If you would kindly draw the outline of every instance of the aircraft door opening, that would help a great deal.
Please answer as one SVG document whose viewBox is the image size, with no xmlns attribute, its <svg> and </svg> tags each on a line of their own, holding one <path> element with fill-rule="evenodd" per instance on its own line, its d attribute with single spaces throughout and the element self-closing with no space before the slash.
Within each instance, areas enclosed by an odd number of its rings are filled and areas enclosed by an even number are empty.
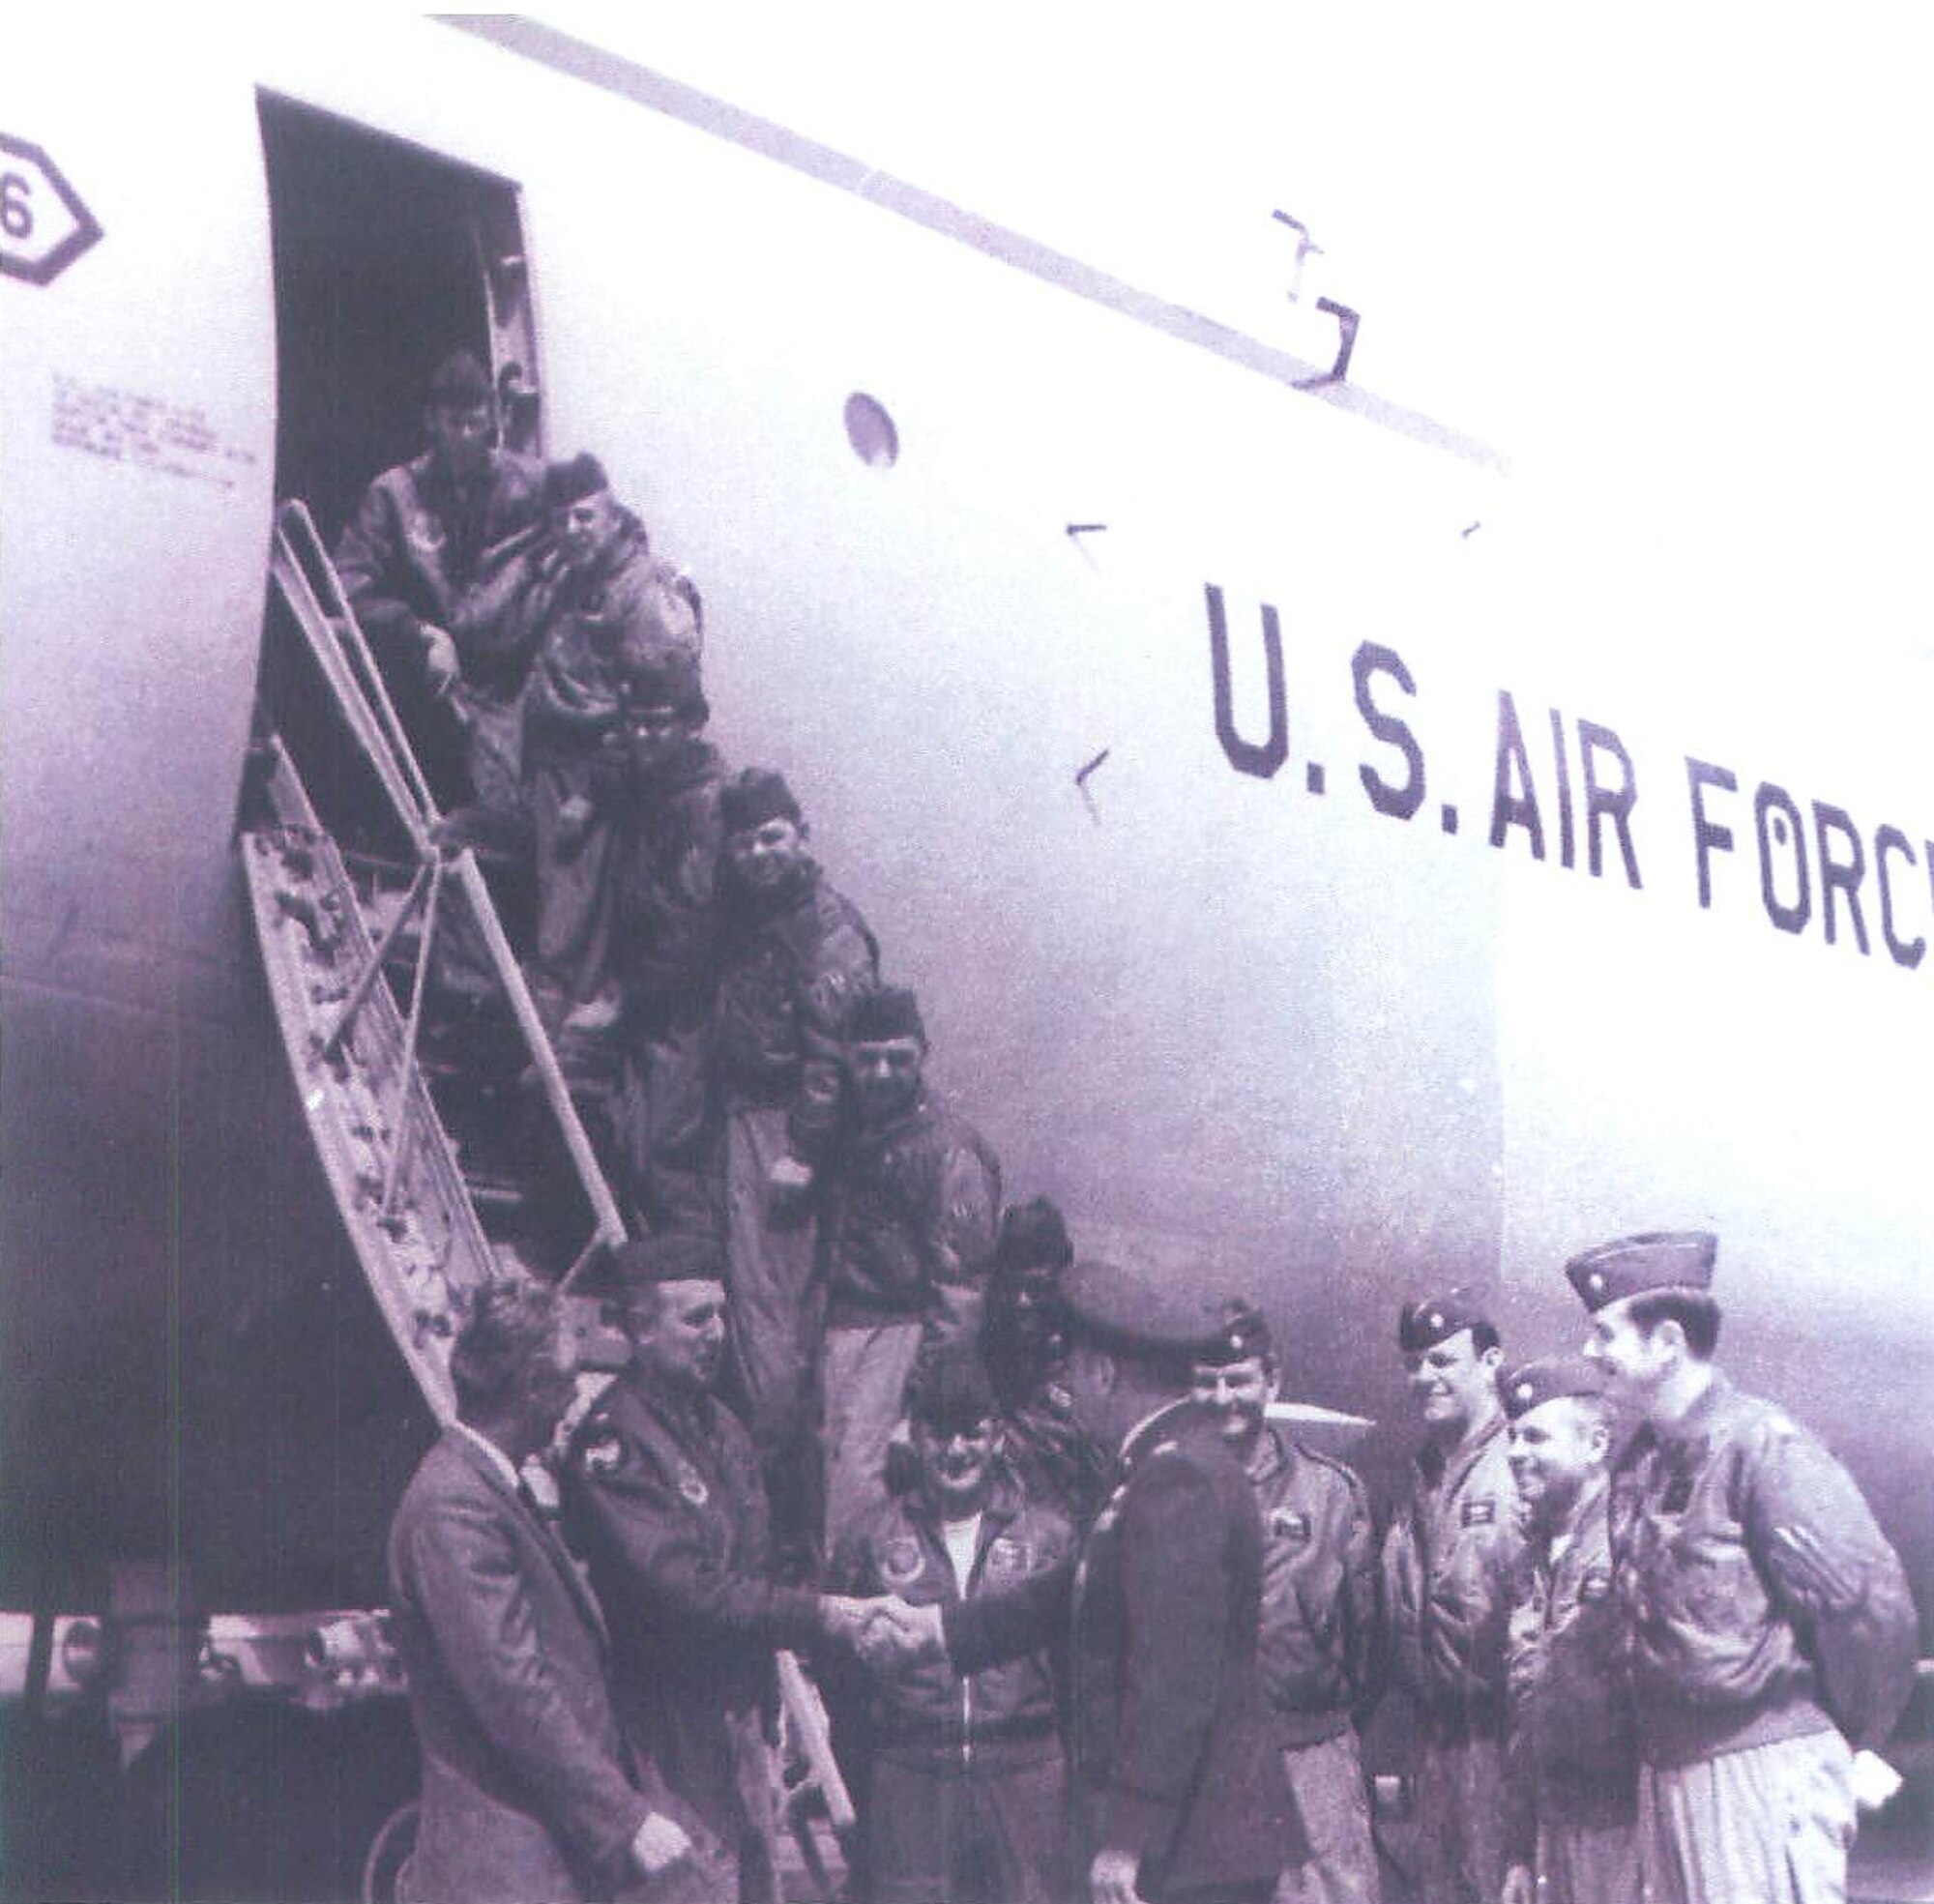
<svg viewBox="0 0 1934 1904">
<path fill-rule="evenodd" d="M 277 496 L 304 498 L 331 544 L 374 475 L 422 452 L 424 395 L 436 366 L 453 349 L 468 346 L 488 366 L 502 396 L 502 427 L 509 447 L 541 454 L 542 423 L 528 275 L 517 189 L 512 183 L 278 96 L 263 92 L 258 99 L 272 220 L 278 338 Z"/>
</svg>

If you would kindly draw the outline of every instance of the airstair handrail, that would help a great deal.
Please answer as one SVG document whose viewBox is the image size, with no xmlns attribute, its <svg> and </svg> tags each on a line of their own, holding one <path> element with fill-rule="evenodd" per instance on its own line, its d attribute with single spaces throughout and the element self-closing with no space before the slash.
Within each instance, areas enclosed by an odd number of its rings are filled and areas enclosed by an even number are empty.
<svg viewBox="0 0 1934 1904">
<path fill-rule="evenodd" d="M 432 825 L 441 817 L 364 630 L 348 600 L 339 573 L 321 538 L 305 500 L 295 497 L 283 503 L 278 513 L 278 527 L 304 578 L 319 596 L 318 605 L 334 620 L 385 739 L 426 822 Z"/>
<path fill-rule="evenodd" d="M 270 571 L 341 716 L 373 771 L 422 866 L 445 854 L 436 835 L 440 814 L 334 565 L 305 502 L 292 498 L 278 510 Z M 627 1235 L 625 1221 L 594 1151 L 475 855 L 468 846 L 448 855 L 449 864 L 487 951 L 494 976 L 501 984 L 592 1213 L 595 1231 L 572 1274 L 594 1254 L 597 1243 L 619 1243 Z"/>
</svg>

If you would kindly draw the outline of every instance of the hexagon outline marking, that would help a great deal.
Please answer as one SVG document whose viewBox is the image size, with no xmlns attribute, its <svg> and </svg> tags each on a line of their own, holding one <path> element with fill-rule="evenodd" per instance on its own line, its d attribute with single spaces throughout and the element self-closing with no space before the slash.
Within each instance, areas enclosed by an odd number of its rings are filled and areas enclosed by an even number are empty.
<svg viewBox="0 0 1934 1904">
<path fill-rule="evenodd" d="M 74 228 L 40 259 L 28 260 L 0 251 L 0 274 L 41 286 L 48 284 L 103 235 L 103 229 L 56 164 L 40 145 L 0 132 L 0 152 L 39 167 L 53 191 L 74 220 Z"/>
</svg>

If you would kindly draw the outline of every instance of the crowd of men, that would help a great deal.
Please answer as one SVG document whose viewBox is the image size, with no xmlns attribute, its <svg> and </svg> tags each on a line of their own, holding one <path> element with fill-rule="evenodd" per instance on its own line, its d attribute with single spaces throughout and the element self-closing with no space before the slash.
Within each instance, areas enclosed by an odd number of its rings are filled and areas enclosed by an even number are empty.
<svg viewBox="0 0 1934 1904">
<path fill-rule="evenodd" d="M 985 1140 L 925 1087 L 926 1039 L 914 994 L 882 981 L 877 943 L 811 859 L 803 812 L 777 772 L 728 772 L 703 737 L 702 605 L 587 456 L 542 468 L 491 448 L 489 380 L 459 355 L 431 387 L 428 455 L 376 480 L 340 550 L 351 598 L 391 669 L 414 668 L 416 718 L 455 717 L 463 799 L 528 842 L 539 893 L 532 978 L 556 1039 L 616 1046 L 612 1153 L 640 1232 L 605 1266 L 631 1360 L 571 1432 L 553 1514 L 530 1485 L 574 1393 L 575 1342 L 546 1286 L 511 1275 L 471 1305 L 452 1354 L 459 1418 L 420 1466 L 391 1537 L 395 1621 L 424 1756 L 423 1819 L 404 1888 L 416 1899 L 775 1899 L 779 1880 L 773 1756 L 778 1655 L 804 1657 L 824 1694 L 858 1811 L 848 1884 L 869 1904 L 1378 1900 L 1390 1867 L 1426 1904 L 1805 1904 L 1841 1897 L 1858 1803 L 1885 1796 L 1884 1743 L 1911 1684 L 1918 1629 L 1903 1571 L 1847 1474 L 1812 1436 L 1718 1371 L 1712 1236 L 1655 1233 L 1591 1249 L 1565 1267 L 1586 1311 L 1581 1351 L 1507 1364 L 1484 1292 L 1446 1287 L 1404 1306 L 1396 1338 L 1422 1434 L 1408 1490 L 1377 1526 L 1359 1477 L 1269 1421 L 1281 1371 L 1260 1309 L 1082 1257 L 1045 1199 L 1007 1207 Z M 1380 1851 L 1358 1736 L 1381 1698 L 1401 1699 L 1412 1736 L 1408 1829 Z"/>
</svg>

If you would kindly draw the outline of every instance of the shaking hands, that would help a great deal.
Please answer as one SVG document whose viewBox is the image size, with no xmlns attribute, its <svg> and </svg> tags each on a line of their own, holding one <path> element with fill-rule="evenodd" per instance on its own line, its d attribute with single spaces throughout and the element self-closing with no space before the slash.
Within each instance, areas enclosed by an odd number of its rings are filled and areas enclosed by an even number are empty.
<svg viewBox="0 0 1934 1904">
<path fill-rule="evenodd" d="M 937 1605 L 914 1605 L 895 1596 L 884 1596 L 868 1599 L 828 1596 L 821 1599 L 821 1617 L 829 1635 L 850 1644 L 870 1668 L 881 1672 L 947 1657 L 941 1608 Z"/>
</svg>

